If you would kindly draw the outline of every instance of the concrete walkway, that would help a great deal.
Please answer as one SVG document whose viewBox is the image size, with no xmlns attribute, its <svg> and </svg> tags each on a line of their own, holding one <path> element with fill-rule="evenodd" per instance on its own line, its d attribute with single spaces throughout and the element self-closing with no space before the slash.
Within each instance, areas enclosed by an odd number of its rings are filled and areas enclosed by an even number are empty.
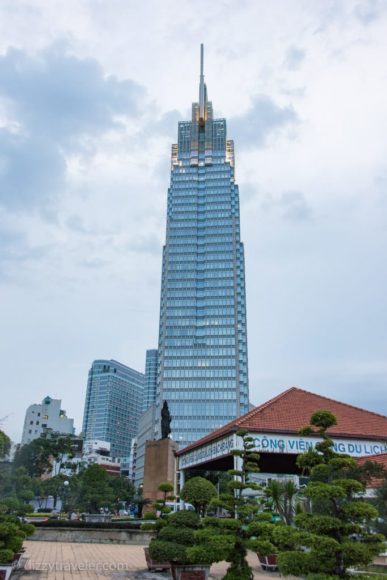
<svg viewBox="0 0 387 580">
<path fill-rule="evenodd" d="M 129 579 L 142 580 L 166 580 L 170 578 L 169 573 L 151 573 L 147 571 L 143 546 L 70 543 L 29 541 L 24 542 L 27 559 L 24 570 L 16 572 L 12 577 L 24 580 L 47 580 L 68 580 L 95 579 L 103 577 L 113 580 Z M 250 553 L 248 560 L 254 571 L 254 579 L 266 579 L 278 576 L 274 573 L 266 573 L 261 570 L 256 554 Z M 228 566 L 226 562 L 214 564 L 211 568 L 211 579 L 219 580 L 223 577 Z"/>
</svg>

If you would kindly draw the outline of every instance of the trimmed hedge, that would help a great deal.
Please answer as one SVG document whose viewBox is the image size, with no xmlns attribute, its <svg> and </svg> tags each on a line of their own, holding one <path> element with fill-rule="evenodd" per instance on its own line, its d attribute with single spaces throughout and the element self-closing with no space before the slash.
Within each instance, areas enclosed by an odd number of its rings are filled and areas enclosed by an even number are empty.
<svg viewBox="0 0 387 580">
<path fill-rule="evenodd" d="M 39 522 L 34 522 L 34 526 L 38 528 L 63 528 L 86 529 L 107 529 L 140 530 L 141 526 L 141 522 L 86 522 L 79 520 L 56 520 L 50 520 Z"/>
</svg>

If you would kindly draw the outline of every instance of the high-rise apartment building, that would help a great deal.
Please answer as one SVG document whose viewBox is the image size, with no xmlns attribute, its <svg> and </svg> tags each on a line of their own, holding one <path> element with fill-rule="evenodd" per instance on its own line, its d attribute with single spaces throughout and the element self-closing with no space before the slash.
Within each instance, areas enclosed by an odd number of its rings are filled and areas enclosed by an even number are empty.
<svg viewBox="0 0 387 580">
<path fill-rule="evenodd" d="M 24 445 L 41 436 L 45 431 L 50 430 L 56 433 L 74 435 L 74 420 L 68 417 L 65 411 L 61 409 L 61 400 L 46 396 L 40 404 L 32 404 L 27 408 L 25 417 L 21 445 Z"/>
<path fill-rule="evenodd" d="M 168 403 L 172 417 L 172 438 L 183 447 L 216 428 L 248 411 L 249 405 L 244 250 L 240 237 L 239 192 L 235 180 L 234 151 L 233 141 L 227 139 L 226 119 L 214 119 L 212 103 L 208 101 L 203 71 L 203 48 L 201 45 L 201 61 L 199 101 L 192 104 L 192 120 L 178 123 L 178 144 L 172 145 L 171 180 L 168 192 L 166 241 L 163 252 L 158 361 L 158 378 L 156 402 L 156 427 L 160 434 L 160 410 L 165 399 Z"/>
<path fill-rule="evenodd" d="M 130 368 L 114 360 L 94 360 L 89 372 L 83 422 L 84 440 L 99 440 L 109 442 L 111 446 L 111 457 L 125 457 L 130 455 L 132 437 L 136 436 L 138 425 L 138 421 L 142 411 L 145 378 L 144 374 Z"/>
</svg>

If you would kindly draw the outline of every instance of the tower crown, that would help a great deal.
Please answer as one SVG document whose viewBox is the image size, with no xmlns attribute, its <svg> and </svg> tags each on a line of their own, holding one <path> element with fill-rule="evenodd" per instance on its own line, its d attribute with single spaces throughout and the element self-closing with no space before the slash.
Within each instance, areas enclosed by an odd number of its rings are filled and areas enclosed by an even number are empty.
<svg viewBox="0 0 387 580">
<path fill-rule="evenodd" d="M 204 46 L 202 43 L 200 46 L 200 73 L 199 96 L 199 123 L 204 124 L 206 120 L 207 112 L 206 113 L 207 105 L 207 89 L 206 85 L 204 81 Z"/>
</svg>

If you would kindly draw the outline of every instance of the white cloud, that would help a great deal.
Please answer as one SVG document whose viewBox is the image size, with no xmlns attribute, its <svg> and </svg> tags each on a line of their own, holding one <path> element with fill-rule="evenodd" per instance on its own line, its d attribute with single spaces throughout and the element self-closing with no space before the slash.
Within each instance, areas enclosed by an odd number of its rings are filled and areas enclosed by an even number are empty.
<svg viewBox="0 0 387 580">
<path fill-rule="evenodd" d="M 100 0 L 3 1 L 0 20 L 0 70 L 3 98 L 0 109 L 0 269 L 0 347 L 3 385 L 10 396 L 2 400 L 2 414 L 16 412 L 5 427 L 16 439 L 20 434 L 25 406 L 49 394 L 64 399 L 63 404 L 80 429 L 88 367 L 95 357 L 113 357 L 141 370 L 146 350 L 157 344 L 162 242 L 165 236 L 165 211 L 169 172 L 170 143 L 176 140 L 177 120 L 190 117 L 190 104 L 197 96 L 199 42 L 206 44 L 205 75 L 215 114 L 229 119 L 229 136 L 235 139 L 237 180 L 241 184 L 242 236 L 246 249 L 251 399 L 257 403 L 293 384 L 385 412 L 386 288 L 384 258 L 387 250 L 385 137 L 387 85 L 384 63 L 387 20 L 382 1 L 290 3 L 254 1 L 216 3 L 169 0 L 132 4 L 122 0 Z"/>
</svg>

